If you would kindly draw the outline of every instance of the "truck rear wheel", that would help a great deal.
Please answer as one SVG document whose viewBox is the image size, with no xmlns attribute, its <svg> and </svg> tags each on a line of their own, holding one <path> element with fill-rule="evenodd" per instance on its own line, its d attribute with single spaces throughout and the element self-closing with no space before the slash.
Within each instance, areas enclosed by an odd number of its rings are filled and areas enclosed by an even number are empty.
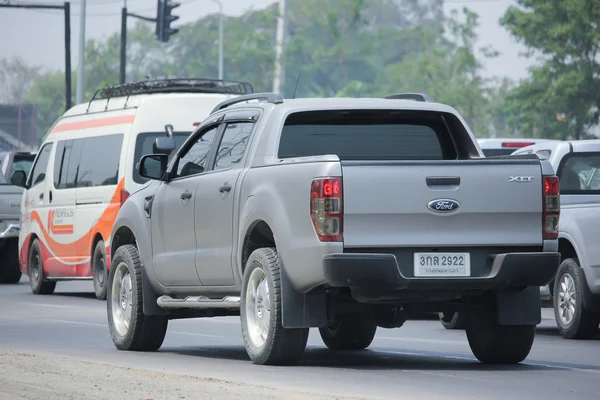
<svg viewBox="0 0 600 400">
<path fill-rule="evenodd" d="M 12 239 L 8 239 L 5 244 L 0 253 L 1 255 L 0 260 L 0 284 L 15 284 L 19 282 L 22 276 L 20 268 L 18 241 L 17 237 Z"/>
<path fill-rule="evenodd" d="M 378 326 L 366 316 L 362 314 L 348 315 L 341 316 L 336 320 L 334 324 L 325 327 L 319 328 L 320 335 L 325 345 L 329 348 L 335 350 L 360 350 L 368 348 L 373 340 Z"/>
<path fill-rule="evenodd" d="M 587 309 L 583 303 L 584 292 L 587 288 L 585 286 L 584 272 L 580 267 L 576 259 L 568 258 L 563 261 L 559 267 L 554 285 L 553 305 L 556 322 L 560 333 L 564 338 L 573 339 L 588 339 L 592 338 L 598 334 L 598 328 L 600 324 L 600 313 L 596 313 Z"/>
<path fill-rule="evenodd" d="M 28 263 L 28 274 L 31 291 L 35 294 L 40 294 L 44 295 L 49 294 L 53 294 L 56 286 L 56 281 L 47 281 L 43 269 L 43 261 L 40 242 L 36 237 L 31 244 L 29 252 Z"/>
<path fill-rule="evenodd" d="M 132 245 L 123 245 L 116 250 L 108 280 L 107 308 L 109 331 L 115 347 L 120 350 L 141 351 L 156 351 L 161 347 L 167 331 L 168 319 L 163 316 L 148 316 L 143 313 L 142 265 L 137 249 Z"/>
<path fill-rule="evenodd" d="M 250 256 L 246 264 L 243 276 L 241 296 L 241 322 L 242 334 L 246 350 L 253 363 L 263 365 L 286 365 L 295 364 L 302 356 L 305 350 L 309 332 L 309 328 L 298 328 L 290 329 L 282 327 L 282 316 L 281 275 L 279 258 L 275 248 L 261 248 L 254 251 Z"/>
<path fill-rule="evenodd" d="M 529 354 L 533 344 L 535 335 L 535 325 L 514 326 L 506 326 L 500 325 L 497 321 L 495 309 L 490 307 L 485 309 L 473 309 L 467 320 L 466 329 L 466 333 L 469 345 L 476 358 L 481 362 L 487 364 L 516 364 L 521 362 L 526 359 Z"/>
</svg>

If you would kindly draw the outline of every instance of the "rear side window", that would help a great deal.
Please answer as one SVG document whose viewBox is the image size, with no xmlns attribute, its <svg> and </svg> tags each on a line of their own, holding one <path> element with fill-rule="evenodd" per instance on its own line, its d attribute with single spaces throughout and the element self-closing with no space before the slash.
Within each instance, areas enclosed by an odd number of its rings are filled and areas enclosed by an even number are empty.
<svg viewBox="0 0 600 400">
<path fill-rule="evenodd" d="M 561 163 L 558 174 L 561 194 L 600 194 L 600 153 L 575 153 L 566 156 Z"/>
<path fill-rule="evenodd" d="M 448 160 L 457 158 L 457 153 L 449 131 L 440 113 L 391 110 L 330 110 L 301 112 L 292 114 L 286 119 L 281 136 L 278 154 L 279 158 L 288 158 L 331 154 L 335 154 L 342 160 Z"/>
<path fill-rule="evenodd" d="M 58 143 L 54 166 L 54 186 L 58 189 L 85 187 L 109 186 L 118 184 L 118 180 L 123 134 L 108 135 L 63 141 Z"/>
<path fill-rule="evenodd" d="M 28 175 L 31 169 L 33 162 L 35 158 L 35 154 L 14 154 L 13 161 L 11 167 L 12 170 L 9 174 L 10 177 L 14 172 L 19 170 L 23 171 Z"/>
</svg>

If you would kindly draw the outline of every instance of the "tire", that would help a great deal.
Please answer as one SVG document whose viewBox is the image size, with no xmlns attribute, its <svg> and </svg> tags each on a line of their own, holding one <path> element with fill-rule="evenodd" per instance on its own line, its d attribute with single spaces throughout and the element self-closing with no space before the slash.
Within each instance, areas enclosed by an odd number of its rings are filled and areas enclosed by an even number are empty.
<svg viewBox="0 0 600 400">
<path fill-rule="evenodd" d="M 144 315 L 143 308 L 142 264 L 137 249 L 132 245 L 123 245 L 117 249 L 113 258 L 107 286 L 107 315 L 110 335 L 115 346 L 118 350 L 141 351 L 156 351 L 161 347 L 167 331 L 168 319 L 163 316 L 152 316 Z M 125 317 L 121 312 L 122 299 L 121 294 L 128 292 L 132 294 L 125 297 Z M 125 323 L 127 314 L 129 318 L 129 324 Z"/>
<path fill-rule="evenodd" d="M 0 284 L 17 284 L 21 280 L 22 274 L 20 269 L 20 265 L 18 243 L 18 239 L 8 239 L 6 242 L 0 253 L 1 254 L 0 275 Z"/>
<path fill-rule="evenodd" d="M 92 259 L 92 268 L 94 289 L 97 300 L 106 300 L 107 289 L 108 271 L 106 259 L 106 249 L 104 241 L 100 240 L 95 246 Z"/>
<path fill-rule="evenodd" d="M 30 287 L 34 294 L 45 295 L 53 294 L 56 286 L 56 281 L 47 281 L 43 269 L 43 262 L 41 248 L 39 239 L 35 238 L 30 247 L 27 268 Z"/>
<path fill-rule="evenodd" d="M 453 313 L 439 313 L 439 318 L 441 323 L 445 329 L 450 330 L 461 330 L 465 329 L 466 325 L 466 314 L 463 312 L 455 312 Z"/>
<path fill-rule="evenodd" d="M 585 308 L 583 301 L 584 290 L 586 290 L 584 272 L 580 267 L 578 261 L 572 258 L 568 258 L 563 260 L 558 270 L 556 279 L 554 285 L 553 305 L 555 317 L 559 332 L 564 338 L 571 339 L 590 339 L 597 335 L 600 322 L 600 313 L 595 313 Z M 563 310 L 563 305 L 568 306 L 570 302 L 571 308 Z"/>
<path fill-rule="evenodd" d="M 534 341 L 536 325 L 512 326 L 503 326 L 497 323 L 495 308 L 490 307 L 482 310 L 476 309 L 471 311 L 466 322 L 466 333 L 469 345 L 474 355 L 481 363 L 488 364 L 517 364 L 526 359 L 530 352 Z"/>
<path fill-rule="evenodd" d="M 291 365 L 297 363 L 304 353 L 309 333 L 309 328 L 298 328 L 290 329 L 282 327 L 282 309 L 280 264 L 276 248 L 261 248 L 254 251 L 247 261 L 243 276 L 240 309 L 242 334 L 246 350 L 252 362 L 261 365 Z M 248 290 L 251 284 L 257 286 L 257 299 L 252 296 L 252 290 Z M 260 337 L 261 326 L 265 337 Z M 265 309 L 270 310 L 265 314 Z"/>
<path fill-rule="evenodd" d="M 332 325 L 319 328 L 320 335 L 325 345 L 332 350 L 363 350 L 370 346 L 376 333 L 377 325 L 364 314 L 355 314 L 353 315 L 345 315 L 340 318 Z"/>
</svg>

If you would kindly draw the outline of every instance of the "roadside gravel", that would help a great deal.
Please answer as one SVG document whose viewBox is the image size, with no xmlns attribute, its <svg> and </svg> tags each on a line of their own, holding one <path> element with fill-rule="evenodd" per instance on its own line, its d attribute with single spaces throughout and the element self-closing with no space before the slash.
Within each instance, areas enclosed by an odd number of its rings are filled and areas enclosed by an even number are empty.
<svg viewBox="0 0 600 400">
<path fill-rule="evenodd" d="M 80 400 L 118 399 L 145 400 L 177 400 L 186 399 L 219 400 L 250 399 L 273 400 L 351 400 L 347 398 L 323 396 L 278 390 L 238 383 L 192 377 L 131 368 L 125 368 L 64 358 L 52 357 L 8 351 L 0 351 L 0 400 L 26 399 L 55 400 L 75 399 Z"/>
</svg>

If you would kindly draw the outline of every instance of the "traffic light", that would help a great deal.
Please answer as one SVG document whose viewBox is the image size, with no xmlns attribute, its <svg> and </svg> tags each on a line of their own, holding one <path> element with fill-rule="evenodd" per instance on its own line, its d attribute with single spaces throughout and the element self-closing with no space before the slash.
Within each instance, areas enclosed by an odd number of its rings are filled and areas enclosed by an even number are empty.
<svg viewBox="0 0 600 400">
<path fill-rule="evenodd" d="M 170 36 L 176 34 L 179 30 L 170 26 L 175 20 L 179 19 L 179 16 L 174 16 L 171 14 L 173 9 L 180 6 L 182 4 L 173 2 L 170 0 L 158 0 L 157 10 L 156 29 L 156 35 L 158 40 L 162 42 L 168 42 Z"/>
</svg>

